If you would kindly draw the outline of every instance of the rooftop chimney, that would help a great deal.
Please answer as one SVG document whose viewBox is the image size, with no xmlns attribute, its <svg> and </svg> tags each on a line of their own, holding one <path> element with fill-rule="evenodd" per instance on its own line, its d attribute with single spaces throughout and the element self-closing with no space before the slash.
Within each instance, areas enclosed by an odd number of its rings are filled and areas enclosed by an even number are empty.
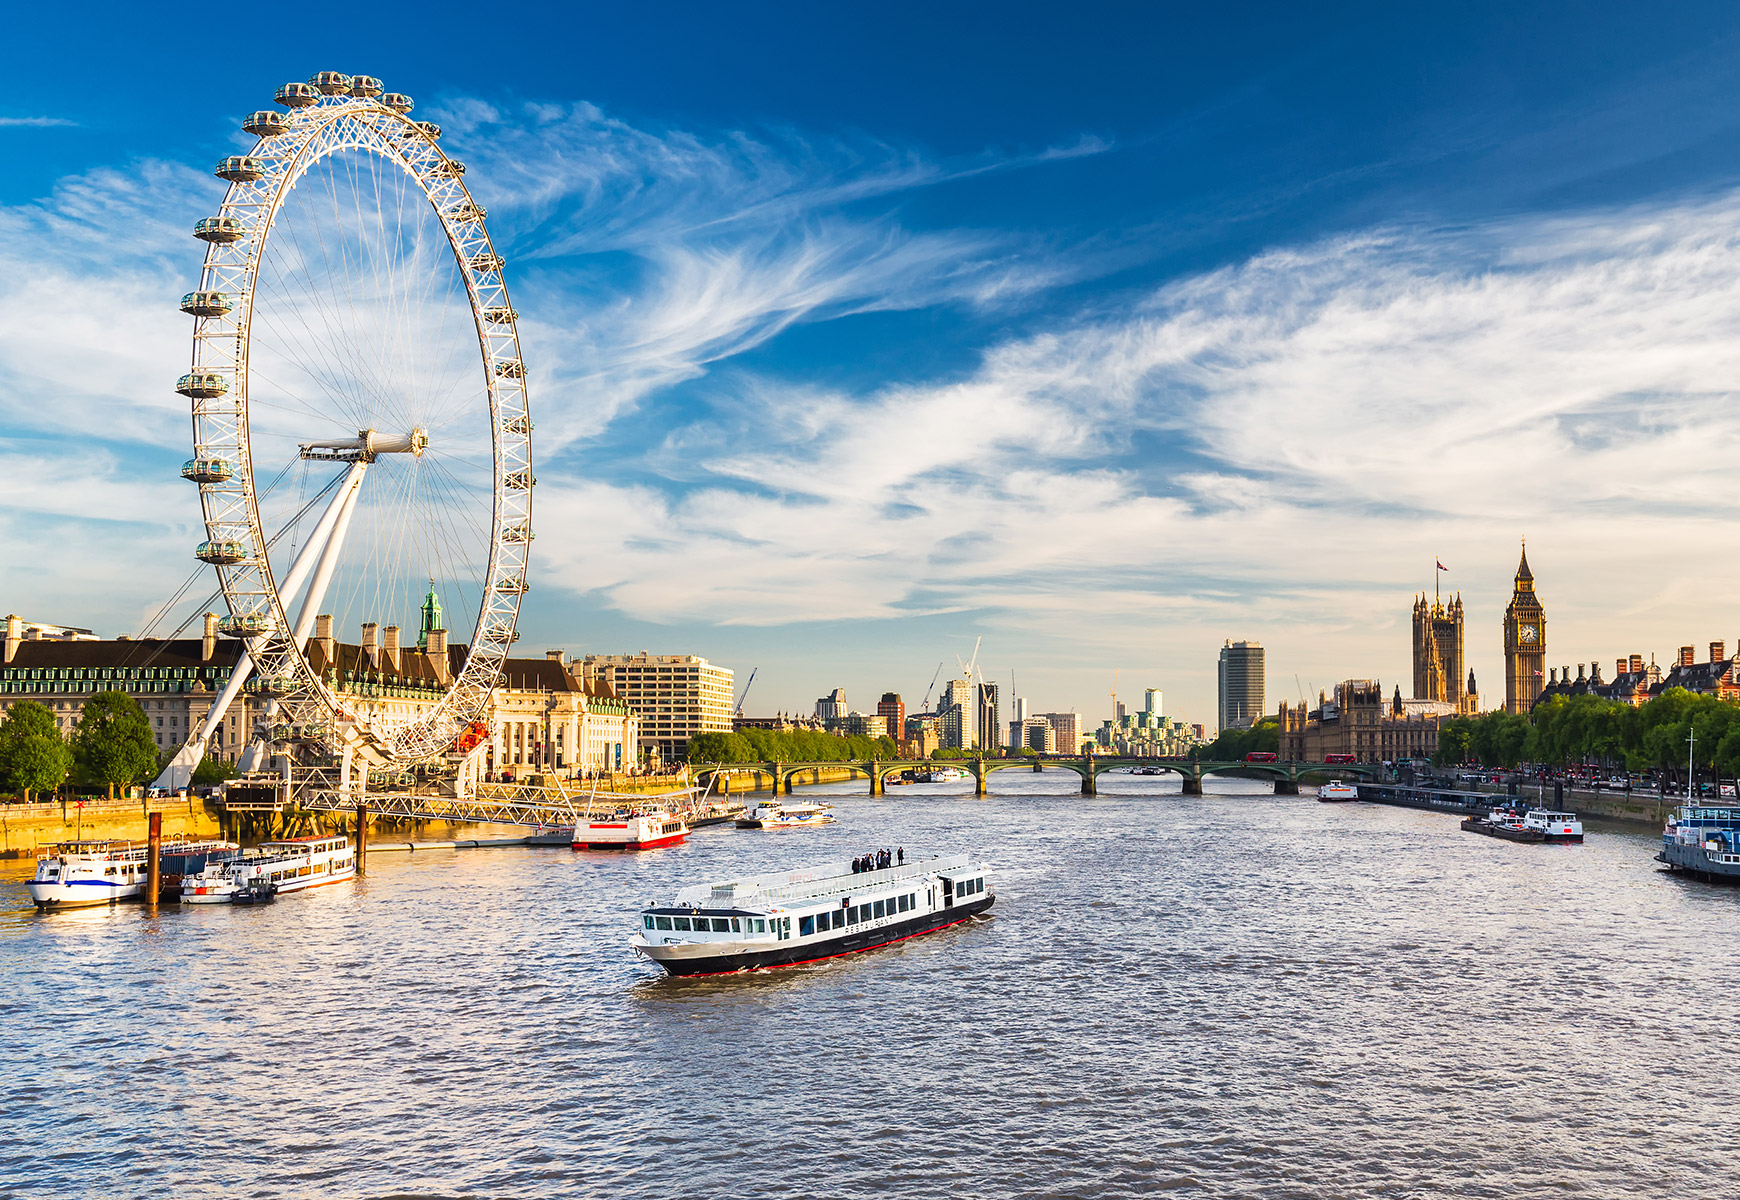
<svg viewBox="0 0 1740 1200">
<path fill-rule="evenodd" d="M 1586 681 L 1585 664 L 1579 663 L 1578 665 L 1577 682 L 1582 683 Z"/>
<path fill-rule="evenodd" d="M 209 662 L 214 655 L 217 641 L 218 616 L 214 613 L 208 611 L 204 616 L 202 639 L 202 661 Z"/>
<path fill-rule="evenodd" d="M 1710 663 L 1719 664 L 1726 662 L 1725 647 L 1725 641 L 1713 641 L 1709 643 Z"/>
<path fill-rule="evenodd" d="M 1629 671 L 1632 673 L 1642 673 L 1644 666 L 1643 658 L 1641 654 L 1632 653 L 1629 657 Z"/>
<path fill-rule="evenodd" d="M 323 654 L 325 666 L 330 668 L 336 665 L 336 648 L 333 635 L 333 617 L 329 614 L 321 614 L 316 616 L 313 635 Z"/>
<path fill-rule="evenodd" d="M 378 623 L 372 622 L 364 622 L 361 627 L 361 645 L 362 655 L 370 669 L 379 669 L 379 656 Z"/>
<path fill-rule="evenodd" d="M 1626 657 L 1619 657 L 1616 661 L 1616 678 L 1627 673 L 1628 667 L 1628 663 Z"/>
<path fill-rule="evenodd" d="M 1695 650 L 1693 646 L 1688 645 L 1679 647 L 1678 666 L 1683 667 L 1689 667 L 1694 665 Z"/>
<path fill-rule="evenodd" d="M 546 649 L 546 660 L 561 664 L 564 659 L 565 650 L 557 649 Z"/>
<path fill-rule="evenodd" d="M 8 663 L 12 662 L 17 650 L 17 646 L 22 634 L 22 619 L 15 614 L 10 614 L 6 617 L 4 661 Z"/>
<path fill-rule="evenodd" d="M 1548 683 L 1550 687 L 1557 683 L 1557 675 L 1558 673 L 1556 668 L 1549 668 L 1549 678 Z"/>
<path fill-rule="evenodd" d="M 385 626 L 382 630 L 383 640 L 383 654 L 389 671 L 394 674 L 401 674 L 400 638 L 401 630 L 397 624 Z"/>
</svg>

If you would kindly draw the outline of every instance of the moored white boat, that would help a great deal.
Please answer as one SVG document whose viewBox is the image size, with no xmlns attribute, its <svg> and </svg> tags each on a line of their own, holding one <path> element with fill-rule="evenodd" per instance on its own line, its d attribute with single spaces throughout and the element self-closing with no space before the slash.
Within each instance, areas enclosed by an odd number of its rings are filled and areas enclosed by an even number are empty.
<svg viewBox="0 0 1740 1200">
<path fill-rule="evenodd" d="M 633 949 L 673 975 L 702 975 L 795 964 L 867 950 L 960 923 L 990 908 L 995 898 L 985 867 L 963 854 L 854 874 L 850 862 L 691 887 L 678 891 L 674 905 L 649 907 L 640 916 L 640 929 L 629 939 Z"/>
<path fill-rule="evenodd" d="M 575 827 L 571 843 L 572 849 L 649 849 L 681 843 L 690 831 L 682 818 L 662 809 L 652 808 L 626 811 L 592 820 L 581 820 Z"/>
<path fill-rule="evenodd" d="M 762 803 L 736 820 L 737 828 L 754 829 L 783 829 L 816 826 L 832 823 L 835 819 L 827 805 L 816 803 L 794 803 L 790 804 Z"/>
<path fill-rule="evenodd" d="M 111 904 L 145 897 L 148 885 L 149 843 L 120 840 L 85 840 L 50 845 L 39 855 L 36 872 L 26 888 L 38 909 L 57 909 Z M 172 896 L 180 889 L 184 874 L 238 853 L 236 842 L 179 837 L 159 843 L 159 894 Z"/>
<path fill-rule="evenodd" d="M 1325 802 L 1350 801 L 1359 799 L 1357 787 L 1353 784 L 1342 781 L 1332 781 L 1319 786 L 1317 799 Z"/>
<path fill-rule="evenodd" d="M 324 835 L 270 841 L 230 861 L 225 867 L 239 890 L 275 885 L 278 895 L 344 881 L 355 878 L 355 854 L 346 836 Z"/>
</svg>

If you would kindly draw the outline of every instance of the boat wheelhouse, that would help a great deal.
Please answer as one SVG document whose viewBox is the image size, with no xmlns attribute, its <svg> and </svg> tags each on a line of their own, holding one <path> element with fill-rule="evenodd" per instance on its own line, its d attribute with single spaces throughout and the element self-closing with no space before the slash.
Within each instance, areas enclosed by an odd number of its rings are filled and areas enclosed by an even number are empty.
<svg viewBox="0 0 1740 1200">
<path fill-rule="evenodd" d="M 673 975 L 701 975 L 789 965 L 860 952 L 961 923 L 990 908 L 995 899 L 986 868 L 964 854 L 855 874 L 850 862 L 691 887 L 677 892 L 674 905 L 644 909 L 630 946 Z"/>
<path fill-rule="evenodd" d="M 228 869 L 239 890 L 271 884 L 282 894 L 344 881 L 355 877 L 355 855 L 347 837 L 340 835 L 295 838 L 266 842 L 230 861 Z"/>
<path fill-rule="evenodd" d="M 580 821 L 575 828 L 570 847 L 575 850 L 592 849 L 651 849 L 679 843 L 687 837 L 689 830 L 682 818 L 662 809 L 650 808 L 629 810 L 597 819 Z"/>
<path fill-rule="evenodd" d="M 1667 821 L 1663 836 L 1663 849 L 1656 859 L 1675 871 L 1683 871 L 1707 879 L 1740 879 L 1740 808 L 1700 806 L 1679 806 Z"/>
</svg>

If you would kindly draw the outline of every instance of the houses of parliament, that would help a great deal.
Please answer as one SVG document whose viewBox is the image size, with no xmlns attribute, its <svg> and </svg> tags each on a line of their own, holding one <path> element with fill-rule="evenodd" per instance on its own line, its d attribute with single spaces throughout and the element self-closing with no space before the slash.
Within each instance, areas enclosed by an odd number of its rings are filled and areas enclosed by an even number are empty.
<svg viewBox="0 0 1740 1200">
<path fill-rule="evenodd" d="M 1282 756 L 1297 761 L 1323 761 L 1326 754 L 1350 754 L 1363 763 L 1432 757 L 1443 719 L 1479 713 L 1480 701 L 1476 679 L 1467 663 L 1463 603 L 1458 592 L 1446 604 L 1438 594 L 1428 599 L 1423 592 L 1414 600 L 1412 616 L 1413 695 L 1405 699 L 1398 684 L 1387 701 L 1379 680 L 1350 678 L 1336 685 L 1333 696 L 1320 693 L 1317 707 L 1281 705 L 1278 717 Z M 1526 557 L 1526 545 L 1513 581 L 1513 593 L 1503 620 L 1506 684 L 1505 709 L 1527 715 L 1544 691 L 1545 619 Z"/>
</svg>

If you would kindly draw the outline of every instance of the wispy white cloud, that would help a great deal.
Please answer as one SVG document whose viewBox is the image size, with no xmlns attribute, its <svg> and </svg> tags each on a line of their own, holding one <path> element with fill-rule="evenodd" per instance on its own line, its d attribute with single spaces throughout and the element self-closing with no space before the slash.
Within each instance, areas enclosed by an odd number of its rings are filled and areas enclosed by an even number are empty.
<svg viewBox="0 0 1740 1200">
<path fill-rule="evenodd" d="M 32 117 L 0 117 L 0 127 L 74 127 L 78 123 L 70 119 L 44 116 L 34 116 Z"/>
<path fill-rule="evenodd" d="M 673 434 L 672 450 L 706 445 L 711 485 L 676 498 L 596 484 L 549 489 L 539 500 L 571 521 L 593 505 L 618 517 L 623 536 L 589 542 L 584 562 L 558 551 L 545 560 L 566 583 L 606 588 L 623 609 L 672 621 L 770 622 L 972 608 L 1021 638 L 1046 640 L 1061 620 L 1134 654 L 1188 644 L 1200 686 L 1221 635 L 1266 636 L 1317 677 L 1368 670 L 1390 676 L 1407 662 L 1402 587 L 1431 584 L 1431 557 L 1444 553 L 1481 607 L 1469 635 L 1487 685 L 1499 683 L 1495 633 L 1520 535 L 1531 532 L 1566 662 L 1654 638 L 1701 641 L 1711 596 L 1740 584 L 1740 570 L 1721 552 L 1740 439 L 1740 221 L 1730 198 L 1443 232 L 1396 229 L 1281 251 L 1163 288 L 1124 309 L 990 349 L 970 379 L 850 395 L 761 381 L 744 387 L 745 425 L 713 421 Z"/>
</svg>

